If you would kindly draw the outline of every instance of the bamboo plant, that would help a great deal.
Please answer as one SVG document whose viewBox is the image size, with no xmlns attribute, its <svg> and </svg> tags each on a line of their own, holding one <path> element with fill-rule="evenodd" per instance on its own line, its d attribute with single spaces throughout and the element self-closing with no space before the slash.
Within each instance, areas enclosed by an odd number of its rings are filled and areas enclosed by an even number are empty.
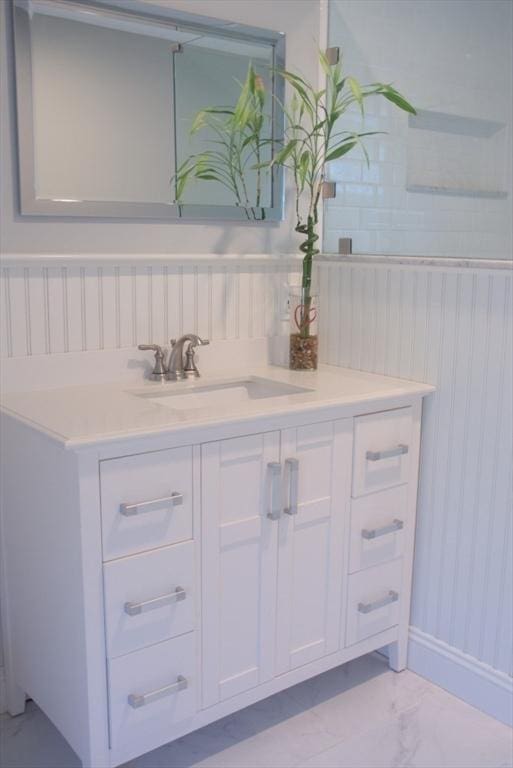
<svg viewBox="0 0 513 768">
<path fill-rule="evenodd" d="M 250 62 L 244 83 L 240 84 L 241 88 L 237 103 L 233 106 L 212 106 L 200 110 L 193 120 L 190 132 L 192 136 L 203 133 L 208 144 L 212 147 L 191 155 L 180 165 L 174 178 L 176 203 L 182 204 L 185 191 L 190 181 L 195 180 L 219 183 L 230 192 L 236 205 L 242 208 L 248 219 L 265 219 L 265 209 L 262 203 L 263 182 L 270 172 L 270 164 L 265 158 L 265 153 L 271 143 L 268 136 L 270 120 L 265 111 L 266 101 L 266 92 L 263 80 Z M 251 179 L 249 171 L 254 172 Z"/>
<path fill-rule="evenodd" d="M 353 104 L 357 104 L 363 118 L 365 100 L 371 96 L 382 96 L 402 110 L 415 114 L 415 109 L 391 84 L 375 83 L 363 86 L 353 77 L 343 74 L 341 61 L 332 67 L 324 53 L 320 51 L 320 62 L 326 76 L 326 86 L 318 91 L 301 76 L 288 70 L 282 70 L 281 75 L 289 85 L 292 92 L 288 104 L 281 105 L 285 116 L 285 133 L 282 145 L 270 163 L 287 168 L 292 173 L 295 190 L 296 231 L 305 237 L 299 249 L 304 253 L 302 272 L 302 306 L 306 318 L 310 317 L 310 311 L 313 257 L 319 252 L 316 246 L 318 238 L 316 230 L 319 218 L 319 206 L 326 177 L 326 164 L 341 157 L 360 146 L 368 163 L 368 155 L 362 140 L 379 132 L 353 132 L 339 129 L 340 121 Z M 300 337 L 308 338 L 310 331 L 309 323 L 301 321 L 298 325 Z"/>
<path fill-rule="evenodd" d="M 291 334 L 291 367 L 317 368 L 317 337 L 311 333 L 311 325 L 317 314 L 312 307 L 312 263 L 317 252 L 319 210 L 327 164 L 344 156 L 357 147 L 361 148 L 368 163 L 368 156 L 363 139 L 380 132 L 374 131 L 357 132 L 339 129 L 341 120 L 354 105 L 358 106 L 363 121 L 365 100 L 372 96 L 381 96 L 402 110 L 415 115 L 415 109 L 392 85 L 378 82 L 362 86 L 354 77 L 343 74 L 341 61 L 332 67 L 324 53 L 320 51 L 320 62 L 326 77 L 325 86 L 318 90 L 298 74 L 288 70 L 278 70 L 277 74 L 290 85 L 291 95 L 287 104 L 278 103 L 284 113 L 285 125 L 282 139 L 271 138 L 270 119 L 265 110 L 266 95 L 263 82 L 250 64 L 235 107 L 209 107 L 200 111 L 194 119 L 191 130 L 193 135 L 205 129 L 214 148 L 191 155 L 180 166 L 175 177 L 176 202 L 181 203 L 187 185 L 191 179 L 219 182 L 233 194 L 235 204 L 244 209 L 248 219 L 263 219 L 265 215 L 262 199 L 263 174 L 281 166 L 292 173 L 295 190 L 296 231 L 304 237 L 300 247 L 303 257 L 300 303 L 292 313 L 299 333 Z M 248 170 L 256 171 L 255 194 L 248 187 Z M 263 155 L 274 150 L 274 156 L 268 159 Z"/>
</svg>

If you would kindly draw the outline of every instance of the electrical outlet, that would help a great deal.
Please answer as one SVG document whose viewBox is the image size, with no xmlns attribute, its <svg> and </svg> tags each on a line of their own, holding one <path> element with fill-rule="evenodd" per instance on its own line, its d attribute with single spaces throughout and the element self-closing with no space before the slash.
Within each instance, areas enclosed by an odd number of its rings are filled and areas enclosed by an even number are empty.
<svg viewBox="0 0 513 768">
<path fill-rule="evenodd" d="M 289 300 L 290 286 L 288 282 L 283 282 L 280 287 L 279 308 L 279 317 L 280 321 L 284 322 L 288 322 L 290 318 L 290 311 Z"/>
</svg>

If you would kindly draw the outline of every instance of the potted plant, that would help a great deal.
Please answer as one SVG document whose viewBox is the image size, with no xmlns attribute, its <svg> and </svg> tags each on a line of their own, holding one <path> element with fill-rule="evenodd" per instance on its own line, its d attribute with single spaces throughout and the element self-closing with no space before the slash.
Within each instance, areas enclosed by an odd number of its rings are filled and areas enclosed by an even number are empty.
<svg viewBox="0 0 513 768">
<path fill-rule="evenodd" d="M 292 173 L 295 190 L 296 231 L 305 238 L 299 248 L 304 253 L 300 288 L 291 293 L 290 304 L 291 331 L 290 336 L 290 369 L 317 369 L 318 353 L 317 321 L 318 317 L 317 296 L 312 293 L 312 266 L 314 256 L 319 252 L 316 246 L 319 206 L 326 177 L 326 164 L 345 155 L 360 145 L 368 162 L 368 156 L 362 139 L 379 132 L 352 132 L 339 129 L 340 121 L 351 105 L 357 104 L 363 117 L 365 99 L 371 96 L 382 96 L 402 110 L 415 114 L 415 110 L 407 100 L 389 84 L 373 83 L 362 87 L 354 77 L 343 75 L 341 61 L 332 67 L 324 53 L 320 51 L 320 61 L 326 76 L 326 87 L 318 90 L 296 73 L 282 69 L 281 74 L 293 91 L 287 105 L 282 105 L 285 117 L 284 142 L 270 164 L 282 166 Z"/>
<path fill-rule="evenodd" d="M 192 135 L 204 129 L 212 147 L 190 156 L 180 165 L 174 178 L 176 203 L 181 204 L 186 185 L 193 179 L 221 184 L 232 193 L 236 205 L 244 209 L 248 219 L 262 219 L 265 215 L 262 199 L 263 173 L 281 165 L 292 173 L 295 190 L 296 231 L 304 237 L 299 249 L 303 254 L 301 285 L 291 293 L 289 304 L 291 324 L 289 366 L 295 370 L 316 370 L 318 362 L 318 298 L 312 291 L 312 270 L 314 257 L 317 253 L 319 209 L 328 163 L 345 155 L 357 147 L 361 148 L 368 163 L 368 156 L 362 139 L 380 132 L 353 132 L 339 129 L 340 120 L 352 105 L 358 105 L 363 119 L 365 100 L 371 96 L 382 96 L 402 110 L 415 114 L 413 106 L 390 84 L 374 83 L 362 86 L 354 77 L 343 75 L 341 62 L 331 66 L 325 53 L 320 52 L 320 61 L 326 76 L 325 87 L 317 90 L 301 76 L 288 70 L 277 71 L 291 87 L 291 95 L 287 104 L 279 103 L 285 118 L 283 138 L 278 141 L 270 136 L 270 118 L 265 111 L 266 94 L 262 79 L 250 64 L 236 106 L 214 106 L 201 110 L 194 119 L 191 130 Z M 248 171 L 256 172 L 250 189 Z M 279 144 L 279 148 L 272 157 L 264 157 Z"/>
</svg>

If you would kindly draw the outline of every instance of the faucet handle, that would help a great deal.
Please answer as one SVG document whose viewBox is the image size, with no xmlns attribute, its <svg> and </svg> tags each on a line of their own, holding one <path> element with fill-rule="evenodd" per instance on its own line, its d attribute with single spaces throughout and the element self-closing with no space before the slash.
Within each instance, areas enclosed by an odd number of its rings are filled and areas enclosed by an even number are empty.
<svg viewBox="0 0 513 768">
<path fill-rule="evenodd" d="M 155 362 L 153 371 L 150 375 L 150 379 L 158 381 L 163 381 L 168 371 L 164 361 L 165 355 L 163 348 L 159 345 L 155 344 L 141 344 L 137 346 L 139 350 L 144 351 L 150 350 L 155 352 Z"/>
<path fill-rule="evenodd" d="M 208 345 L 210 342 L 198 336 L 196 336 L 189 340 L 188 346 L 185 351 L 185 362 L 183 366 L 183 371 L 185 378 L 194 378 L 201 377 L 195 362 L 195 351 L 196 347 L 201 346 Z"/>
</svg>

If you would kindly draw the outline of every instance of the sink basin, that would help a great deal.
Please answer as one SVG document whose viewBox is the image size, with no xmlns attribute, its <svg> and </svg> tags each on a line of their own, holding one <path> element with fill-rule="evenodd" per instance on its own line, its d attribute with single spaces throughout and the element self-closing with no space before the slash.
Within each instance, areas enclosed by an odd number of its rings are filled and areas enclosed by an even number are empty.
<svg viewBox="0 0 513 768">
<path fill-rule="evenodd" d="M 158 391 L 152 390 L 134 393 L 137 396 L 175 410 L 193 410 L 202 408 L 221 407 L 230 407 L 240 403 L 304 393 L 312 392 L 312 389 L 293 385 L 286 383 L 258 377 L 248 377 L 246 378 L 208 384 L 191 384 L 171 383 L 163 389 Z"/>
</svg>

